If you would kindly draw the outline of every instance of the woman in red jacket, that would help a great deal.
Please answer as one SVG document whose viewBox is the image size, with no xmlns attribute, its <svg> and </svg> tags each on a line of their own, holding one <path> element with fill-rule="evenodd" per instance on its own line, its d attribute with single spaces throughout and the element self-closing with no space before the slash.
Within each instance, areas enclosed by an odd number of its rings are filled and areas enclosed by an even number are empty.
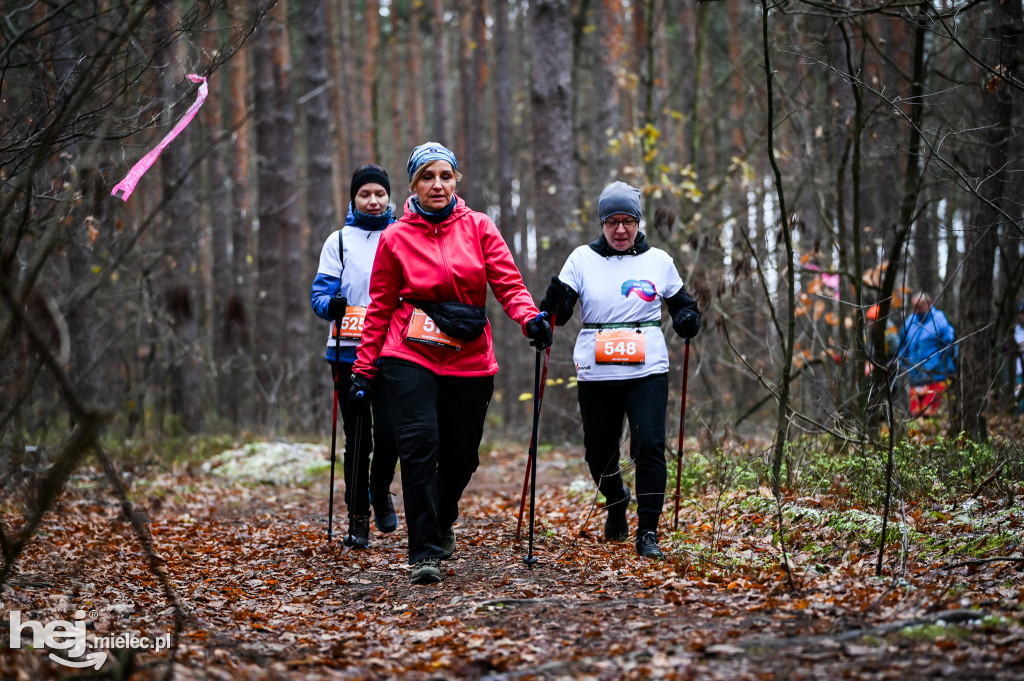
<svg viewBox="0 0 1024 681">
<path fill-rule="evenodd" d="M 369 404 L 371 380 L 381 371 L 391 407 L 400 460 L 413 584 L 427 584 L 441 581 L 440 560 L 454 554 L 458 502 L 479 462 L 478 451 L 497 366 L 485 308 L 488 285 L 503 308 L 539 349 L 551 344 L 551 331 L 544 314 L 540 314 L 500 233 L 490 218 L 469 208 L 454 192 L 460 176 L 454 154 L 439 143 L 429 142 L 414 148 L 407 164 L 412 195 L 406 202 L 404 215 L 381 235 L 370 283 L 370 298 L 348 397 L 353 407 L 365 409 Z"/>
</svg>

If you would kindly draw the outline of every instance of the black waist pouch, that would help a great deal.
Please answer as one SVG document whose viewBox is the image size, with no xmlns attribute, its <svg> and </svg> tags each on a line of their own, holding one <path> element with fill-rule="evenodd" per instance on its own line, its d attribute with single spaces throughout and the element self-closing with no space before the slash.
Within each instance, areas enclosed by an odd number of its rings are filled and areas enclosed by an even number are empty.
<svg viewBox="0 0 1024 681">
<path fill-rule="evenodd" d="M 409 299 L 410 303 L 424 311 L 435 323 L 442 332 L 451 337 L 468 341 L 474 340 L 482 334 L 488 322 L 485 307 L 479 307 L 459 302 L 433 302 L 419 301 Z"/>
</svg>

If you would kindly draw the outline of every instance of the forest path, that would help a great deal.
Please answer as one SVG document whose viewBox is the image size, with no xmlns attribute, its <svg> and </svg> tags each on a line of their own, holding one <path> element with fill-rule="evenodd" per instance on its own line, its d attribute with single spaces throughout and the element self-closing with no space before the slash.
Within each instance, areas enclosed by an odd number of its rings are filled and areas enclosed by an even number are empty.
<svg viewBox="0 0 1024 681">
<path fill-rule="evenodd" d="M 666 561 L 640 560 L 631 545 L 601 541 L 603 515 L 589 487 L 576 481 L 582 470 L 578 452 L 545 451 L 540 469 L 534 568 L 524 564 L 527 541 L 514 538 L 526 452 L 500 447 L 483 455 L 483 466 L 463 499 L 456 554 L 443 564 L 443 582 L 426 587 L 409 584 L 404 516 L 397 531 L 386 536 L 372 529 L 370 550 L 356 551 L 342 546 L 345 523 L 343 503 L 335 506 L 335 541 L 326 543 L 327 475 L 305 485 L 256 485 L 233 482 L 192 469 L 165 473 L 135 484 L 136 506 L 148 515 L 154 543 L 186 615 L 178 642 L 174 679 L 570 679 L 1024 678 L 1021 563 L 1012 559 L 948 569 L 911 559 L 906 579 L 874 579 L 874 550 L 855 536 L 808 517 L 790 522 L 796 590 L 791 590 L 780 564 L 770 507 L 756 492 L 691 500 L 683 506 L 679 533 L 662 530 Z M 89 610 L 90 633 L 160 635 L 174 630 L 174 612 L 99 474 L 77 479 L 4 592 L 5 604 L 46 622 L 80 607 Z M 49 679 L 66 672 L 37 651 L 7 649 L 0 653 L 2 678 Z M 133 663 L 136 679 L 162 678 L 168 654 L 143 651 L 106 665 Z M 823 509 L 837 501 L 822 497 L 791 502 Z M 1016 510 L 1001 522 L 1018 528 L 1022 515 Z M 935 523 L 952 535 L 966 531 L 949 523 Z M 671 524 L 670 504 L 662 525 Z M 838 550 L 821 554 L 823 544 Z"/>
</svg>

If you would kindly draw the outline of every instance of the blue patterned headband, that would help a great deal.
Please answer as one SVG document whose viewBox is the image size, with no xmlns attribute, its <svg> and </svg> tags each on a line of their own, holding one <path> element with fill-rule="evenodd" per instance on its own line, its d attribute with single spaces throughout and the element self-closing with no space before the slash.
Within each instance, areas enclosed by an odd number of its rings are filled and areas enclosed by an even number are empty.
<svg viewBox="0 0 1024 681">
<path fill-rule="evenodd" d="M 456 158 L 452 152 L 438 142 L 428 142 L 414 148 L 409 158 L 407 167 L 410 182 L 411 182 L 417 170 L 422 166 L 428 163 L 440 160 L 446 161 L 450 163 L 453 170 L 458 170 Z"/>
</svg>

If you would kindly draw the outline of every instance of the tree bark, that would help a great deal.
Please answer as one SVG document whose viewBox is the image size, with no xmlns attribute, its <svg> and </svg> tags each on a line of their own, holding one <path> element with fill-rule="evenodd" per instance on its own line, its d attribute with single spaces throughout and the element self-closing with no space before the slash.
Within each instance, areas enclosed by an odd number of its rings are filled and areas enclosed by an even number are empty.
<svg viewBox="0 0 1024 681">
<path fill-rule="evenodd" d="M 283 404 L 289 382 L 295 375 L 296 363 L 304 361 L 299 350 L 306 330 L 306 307 L 298 302 L 308 300 L 308 289 L 304 283 L 308 268 L 302 267 L 294 147 L 294 112 L 291 97 L 290 65 L 285 18 L 287 14 L 286 2 L 281 1 L 267 17 L 262 35 L 258 36 L 255 49 L 257 166 L 259 207 L 256 343 L 256 379 L 263 410 L 260 419 L 263 426 L 274 432 L 281 426 L 281 411 L 293 405 Z M 298 412 L 284 415 L 298 417 Z"/>
<path fill-rule="evenodd" d="M 1000 224 L 1004 219 L 1001 209 L 1005 201 L 1003 187 L 1014 167 L 1008 167 L 1014 108 L 1014 92 L 1000 77 L 991 76 L 982 91 L 982 107 L 989 126 L 985 134 L 985 163 L 976 175 L 983 179 L 978 188 L 973 223 L 965 234 L 966 248 L 959 306 L 961 314 L 959 379 L 953 424 L 956 432 L 963 433 L 975 441 L 984 442 L 988 437 L 987 419 L 988 395 L 993 374 L 993 330 L 994 312 L 992 296 L 995 258 Z M 1021 5 L 1014 1 L 991 6 L 991 52 L 988 62 L 994 67 L 1016 75 L 1020 62 L 1022 24 Z"/>
<path fill-rule="evenodd" d="M 433 0 L 433 49 L 431 53 L 433 69 L 433 78 L 431 90 L 433 102 L 433 123 L 430 133 L 432 140 L 448 145 L 452 144 L 451 139 L 451 110 L 449 104 L 451 96 L 448 86 L 449 76 L 449 54 L 446 36 L 446 0 Z"/>
<path fill-rule="evenodd" d="M 778 384 L 778 404 L 771 470 L 772 488 L 777 501 L 781 502 L 781 469 L 789 432 L 791 414 L 790 393 L 790 378 L 792 373 L 795 342 L 795 309 L 796 305 L 795 286 L 795 262 L 792 238 L 786 207 L 782 174 L 775 155 L 774 146 L 774 136 L 775 122 L 774 118 L 773 83 L 774 77 L 770 55 L 771 51 L 768 32 L 769 18 L 769 8 L 767 0 L 761 0 L 763 34 L 762 39 L 767 96 L 766 138 L 769 159 L 775 174 L 775 188 L 779 203 L 778 207 L 779 227 L 785 243 L 785 274 L 787 299 L 786 306 L 786 322 L 781 339 L 783 355 L 782 374 Z"/>
<path fill-rule="evenodd" d="M 169 198 L 165 212 L 166 282 L 164 301 L 173 336 L 172 342 L 164 347 L 170 367 L 169 401 L 173 414 L 178 416 L 185 431 L 193 435 L 202 429 L 205 403 L 200 368 L 204 358 L 199 336 L 199 327 L 202 297 L 199 293 L 198 252 L 201 213 L 195 201 L 197 184 L 190 168 L 192 157 L 190 137 L 187 130 L 164 150 L 160 158 L 165 200 Z M 186 104 L 187 82 L 182 68 L 173 66 L 187 63 L 185 41 L 174 41 L 162 53 L 162 63 L 167 64 L 160 80 L 161 96 L 165 110 L 172 113 L 167 122 L 171 126 L 176 123 Z M 175 0 L 158 4 L 157 16 L 158 30 L 169 34 L 177 22 L 180 4 Z"/>
<path fill-rule="evenodd" d="M 98 365 L 99 356 L 97 327 L 100 311 L 92 297 L 76 301 L 68 308 L 67 321 L 71 345 L 71 374 L 84 401 L 94 403 L 102 400 L 104 380 Z M 73 208 L 68 216 L 73 227 L 70 247 L 65 250 L 70 285 L 91 279 L 94 261 L 93 247 L 86 218 L 88 213 L 82 200 L 74 201 L 67 197 Z M 64 93 L 49 93 L 54 100 L 60 100 L 76 88 L 77 75 L 71 68 L 75 61 L 72 51 L 74 46 L 70 28 L 66 23 L 68 16 L 61 14 L 56 16 L 57 30 L 53 41 L 54 57 L 52 65 L 54 73 L 58 75 Z M 71 187 L 73 179 L 78 176 L 81 151 L 77 144 L 68 145 L 66 159 L 50 164 L 55 186 Z M 74 301 L 73 290 L 67 295 Z M 81 188 L 74 185 L 74 192 Z"/>
<path fill-rule="evenodd" d="M 539 0 L 530 3 L 529 16 L 532 42 L 531 53 L 531 99 L 533 106 L 533 137 L 537 238 L 540 245 L 538 263 L 540 271 L 546 274 L 561 265 L 561 261 L 574 245 L 575 236 L 578 231 L 576 178 L 574 156 L 571 67 L 573 62 L 570 36 L 571 24 L 568 0 Z"/>
<path fill-rule="evenodd" d="M 509 34 L 508 17 L 511 10 L 509 0 L 495 0 L 494 15 L 494 75 L 493 82 L 495 98 L 496 138 L 496 184 L 498 207 L 497 225 L 521 270 L 526 270 L 523 250 L 517 252 L 515 241 L 517 227 L 516 216 L 513 204 L 513 182 L 515 178 L 514 117 L 513 80 L 512 67 L 520 61 L 513 57 L 514 53 Z M 516 427 L 523 423 L 521 407 L 516 398 L 523 374 L 521 363 L 515 360 L 517 347 L 521 341 L 516 334 L 506 332 L 501 335 L 502 356 L 510 359 L 502 363 L 499 377 L 503 398 L 501 404 L 504 419 L 507 426 Z"/>
<path fill-rule="evenodd" d="M 219 312 L 217 331 L 222 338 L 225 354 L 219 370 L 224 377 L 224 394 L 229 418 L 235 432 L 251 422 L 254 412 L 254 366 L 251 352 L 253 292 L 253 273 L 254 251 L 250 175 L 252 124 L 249 118 L 252 48 L 247 45 L 242 47 L 231 62 L 229 80 L 230 95 L 229 114 L 233 135 L 233 153 L 231 167 L 231 245 L 229 294 Z M 246 12 L 236 7 L 231 10 L 232 23 L 244 25 Z"/>
<path fill-rule="evenodd" d="M 303 262 L 310 281 L 317 265 L 323 241 L 339 226 L 334 200 L 333 161 L 329 115 L 329 99 L 327 13 L 326 0 L 303 0 L 302 17 L 304 41 L 303 65 L 305 92 L 301 98 L 305 120 L 306 178 L 305 202 L 309 232 Z M 318 329 L 325 324 L 310 324 L 311 332 L 302 337 L 301 348 L 308 361 L 299 363 L 300 382 L 302 398 L 310 407 L 307 411 L 315 423 L 326 423 L 330 417 L 328 410 L 329 400 L 323 398 L 330 393 L 326 365 L 318 359 L 323 351 L 322 336 Z M 312 322 L 317 321 L 307 306 L 304 315 Z M 297 299 L 293 304 L 302 307 Z"/>
<path fill-rule="evenodd" d="M 458 158 L 463 159 L 463 164 L 467 171 L 457 191 L 472 209 L 487 211 L 483 188 L 489 184 L 487 174 L 488 167 L 484 160 L 483 140 L 488 131 L 488 119 L 484 117 L 483 108 L 486 98 L 485 82 L 483 77 L 487 52 L 484 9 L 483 3 L 477 2 L 462 3 L 460 27 L 460 86 L 461 90 L 460 133 L 456 142 Z"/>
</svg>

